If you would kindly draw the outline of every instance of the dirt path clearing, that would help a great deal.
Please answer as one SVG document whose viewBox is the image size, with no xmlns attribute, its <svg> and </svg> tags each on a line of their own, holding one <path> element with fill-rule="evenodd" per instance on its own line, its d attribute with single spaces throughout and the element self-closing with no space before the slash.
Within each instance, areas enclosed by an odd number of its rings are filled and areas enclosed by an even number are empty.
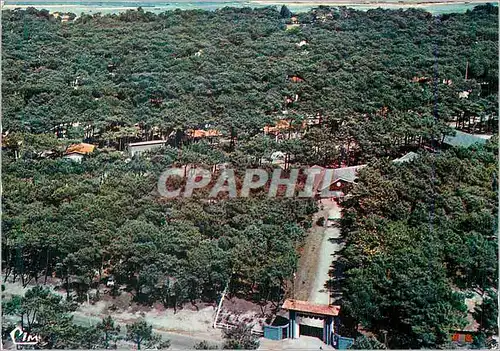
<svg viewBox="0 0 500 351">
<path fill-rule="evenodd" d="M 313 215 L 313 225 L 311 229 L 309 229 L 305 243 L 301 250 L 296 274 L 294 280 L 294 289 L 291 297 L 295 299 L 307 301 L 310 294 L 312 283 L 314 282 L 319 259 L 319 255 L 318 253 L 321 246 L 323 236 L 324 228 L 315 224 L 320 217 L 327 217 L 328 209 L 325 205 L 323 209 Z"/>
<path fill-rule="evenodd" d="M 340 237 L 340 232 L 338 228 L 317 226 L 316 222 L 320 217 L 329 218 L 327 217 L 340 218 L 340 208 L 335 201 L 328 199 L 323 199 L 320 205 L 324 208 L 316 213 L 313 218 L 313 226 L 309 231 L 304 247 L 302 249 L 294 284 L 294 292 L 292 297 L 299 300 L 328 304 L 328 291 L 324 286 L 330 278 L 328 274 L 332 262 L 337 258 L 336 254 L 342 247 L 334 240 Z M 334 239 L 333 242 L 329 239 Z"/>
<path fill-rule="evenodd" d="M 330 271 L 333 262 L 337 261 L 339 257 L 338 252 L 342 249 L 343 245 L 340 241 L 341 236 L 340 229 L 336 224 L 325 228 L 319 252 L 318 251 L 319 260 L 316 271 L 315 278 L 311 285 L 311 290 L 308 301 L 320 304 L 328 304 L 332 303 L 329 289 L 326 287 L 327 283 L 330 279 Z M 325 204 L 325 210 L 328 210 L 328 218 L 337 220 L 341 218 L 341 208 L 336 202 L 332 201 Z"/>
</svg>

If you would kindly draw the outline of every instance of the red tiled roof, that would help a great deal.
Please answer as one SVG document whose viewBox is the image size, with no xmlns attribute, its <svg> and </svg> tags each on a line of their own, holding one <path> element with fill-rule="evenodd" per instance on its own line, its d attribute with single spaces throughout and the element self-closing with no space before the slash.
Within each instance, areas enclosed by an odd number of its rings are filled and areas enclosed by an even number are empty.
<svg viewBox="0 0 500 351">
<path fill-rule="evenodd" d="M 197 129 L 199 130 L 188 130 L 187 132 L 194 138 L 213 137 L 221 136 L 221 134 L 218 130 L 214 129 L 205 130 L 201 130 Z"/>
<path fill-rule="evenodd" d="M 290 80 L 295 83 L 299 82 L 303 82 L 304 80 L 304 79 L 298 76 L 293 76 L 289 78 L 291 79 Z"/>
<path fill-rule="evenodd" d="M 283 309 L 290 310 L 298 311 L 299 312 L 315 314 L 319 315 L 338 316 L 340 310 L 340 306 L 316 304 L 298 300 L 290 299 L 286 299 L 282 307 Z"/>
<path fill-rule="evenodd" d="M 412 78 L 412 82 L 418 83 L 425 82 L 423 83 L 430 81 L 430 78 L 429 78 L 425 76 L 420 77 L 416 76 Z"/>
<path fill-rule="evenodd" d="M 286 130 L 290 128 L 290 122 L 287 120 L 281 119 L 283 120 L 278 120 L 275 125 L 276 126 L 270 126 L 268 125 L 264 127 L 264 132 L 267 133 L 277 133 L 281 130 Z"/>
<path fill-rule="evenodd" d="M 287 130 L 291 129 L 292 127 L 290 120 L 282 119 L 281 119 L 276 122 L 275 126 L 272 126 L 266 125 L 263 129 L 266 134 L 273 133 L 279 133 L 280 131 Z M 305 128 L 308 122 L 304 120 L 301 125 L 301 129 Z"/>
<path fill-rule="evenodd" d="M 87 154 L 93 152 L 95 148 L 95 145 L 91 144 L 83 143 L 79 143 L 81 144 L 74 144 L 69 146 L 66 151 L 66 154 L 76 153 L 83 154 Z"/>
<path fill-rule="evenodd" d="M 209 137 L 216 136 L 220 136 L 222 135 L 219 131 L 214 129 L 211 129 L 206 131 L 206 136 Z"/>
</svg>

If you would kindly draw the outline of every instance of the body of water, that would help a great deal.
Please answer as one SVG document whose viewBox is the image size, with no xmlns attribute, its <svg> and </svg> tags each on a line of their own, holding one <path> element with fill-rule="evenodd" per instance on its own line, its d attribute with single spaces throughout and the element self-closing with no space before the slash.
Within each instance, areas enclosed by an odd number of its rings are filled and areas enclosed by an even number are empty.
<svg viewBox="0 0 500 351">
<path fill-rule="evenodd" d="M 177 9 L 194 9 L 213 10 L 225 7 L 254 7 L 275 6 L 280 7 L 284 2 L 280 0 L 273 2 L 273 0 L 259 1 L 249 0 L 215 1 L 211 0 L 205 1 L 179 0 L 170 2 L 150 0 L 142 1 L 86 1 L 64 0 L 54 1 L 32 0 L 9 0 L 4 3 L 3 9 L 25 8 L 30 6 L 40 9 L 46 9 L 52 12 L 71 12 L 78 15 L 82 13 L 94 14 L 97 13 L 105 14 L 110 13 L 117 13 L 136 8 L 141 7 L 146 11 L 157 13 Z M 391 9 L 415 7 L 420 8 L 434 14 L 451 13 L 461 13 L 483 3 L 471 2 L 445 2 L 427 3 L 425 1 L 406 2 L 402 3 L 398 1 L 385 0 L 380 3 L 376 2 L 370 3 L 350 3 L 346 1 L 322 1 L 312 0 L 306 3 L 292 2 L 285 4 L 294 12 L 304 12 L 320 5 L 340 6 L 340 5 L 360 10 L 367 10 L 380 7 Z"/>
</svg>

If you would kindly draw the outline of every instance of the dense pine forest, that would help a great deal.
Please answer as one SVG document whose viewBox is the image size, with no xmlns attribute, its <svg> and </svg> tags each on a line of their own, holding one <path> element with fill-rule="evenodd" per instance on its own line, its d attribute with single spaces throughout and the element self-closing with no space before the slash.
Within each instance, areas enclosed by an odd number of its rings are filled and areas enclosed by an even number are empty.
<svg viewBox="0 0 500 351">
<path fill-rule="evenodd" d="M 449 346 L 451 331 L 462 328 L 467 314 L 463 300 L 468 291 L 479 290 L 488 302 L 475 314 L 481 326 L 477 344 L 495 332 L 494 322 L 498 265 L 497 234 L 497 136 L 483 146 L 442 150 L 440 142 L 456 128 L 473 133 L 498 134 L 498 7 L 485 4 L 465 13 L 434 16 L 418 9 L 356 11 L 351 9 L 323 7 L 294 16 L 285 8 L 170 11 L 157 15 L 140 9 L 112 15 L 82 15 L 68 21 L 37 9 L 2 11 L 2 278 L 25 285 L 58 280 L 69 298 L 63 302 L 41 290 L 21 300 L 7 302 L 2 313 L 22 316 L 33 302 L 43 300 L 58 311 L 33 321 L 32 332 L 53 338 L 46 348 L 84 348 L 91 334 L 107 349 L 110 321 L 103 321 L 98 330 L 71 325 L 69 302 L 82 300 L 110 272 L 143 305 L 158 302 L 175 309 L 187 302 L 216 300 L 228 282 L 231 293 L 253 301 L 279 303 L 286 296 L 298 259 L 298 251 L 319 205 L 312 199 L 268 198 L 263 191 L 250 198 L 213 201 L 198 198 L 167 200 L 157 197 L 157 177 L 168 166 L 191 164 L 210 167 L 224 163 L 239 169 L 258 166 L 275 151 L 283 152 L 292 166 L 367 165 L 343 206 L 342 233 L 347 245 L 343 254 L 342 332 L 358 338 L 360 332 L 371 332 L 357 347 L 440 348 Z M 300 131 L 304 121 L 317 117 L 320 122 L 307 126 L 301 137 L 281 140 L 263 134 L 263 128 L 285 118 L 291 131 Z M 169 147 L 132 158 L 125 152 L 128 142 L 169 139 Z M 61 158 L 67 146 L 82 141 L 98 147 L 80 163 Z M 194 142 L 187 134 L 188 129 L 217 129 L 228 142 Z M 418 160 L 400 165 L 389 161 L 410 151 L 419 152 Z"/>
<path fill-rule="evenodd" d="M 497 177 L 498 141 L 494 140 L 485 147 L 451 150 L 437 156 L 425 155 L 410 164 L 378 163 L 361 173 L 358 184 L 351 193 L 352 197 L 344 203 L 343 230 L 347 245 L 342 259 L 346 277 L 343 283 L 344 310 L 346 326 L 356 329 L 358 323 L 376 334 L 379 341 L 384 342 L 383 330 L 387 331 L 387 345 L 393 349 L 451 347 L 449 334 L 451 330 L 459 330 L 467 325 L 467 309 L 464 302 L 468 292 L 477 291 L 485 297 L 482 307 L 473 313 L 479 325 L 479 333 L 475 341 L 477 346 L 485 347 L 484 338 L 498 333 L 496 320 L 498 313 L 497 305 L 498 267 L 498 188 Z M 376 348 L 374 344 L 364 344 L 364 348 Z"/>
</svg>

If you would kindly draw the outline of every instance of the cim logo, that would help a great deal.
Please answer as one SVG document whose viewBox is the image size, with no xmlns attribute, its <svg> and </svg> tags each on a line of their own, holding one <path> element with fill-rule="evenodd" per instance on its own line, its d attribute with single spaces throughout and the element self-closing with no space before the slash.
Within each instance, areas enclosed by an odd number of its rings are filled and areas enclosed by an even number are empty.
<svg viewBox="0 0 500 351">
<path fill-rule="evenodd" d="M 40 339 L 38 335 L 31 335 L 27 332 L 23 330 L 21 326 L 17 326 L 10 334 L 12 342 L 16 345 L 36 345 L 39 341 Z"/>
</svg>

